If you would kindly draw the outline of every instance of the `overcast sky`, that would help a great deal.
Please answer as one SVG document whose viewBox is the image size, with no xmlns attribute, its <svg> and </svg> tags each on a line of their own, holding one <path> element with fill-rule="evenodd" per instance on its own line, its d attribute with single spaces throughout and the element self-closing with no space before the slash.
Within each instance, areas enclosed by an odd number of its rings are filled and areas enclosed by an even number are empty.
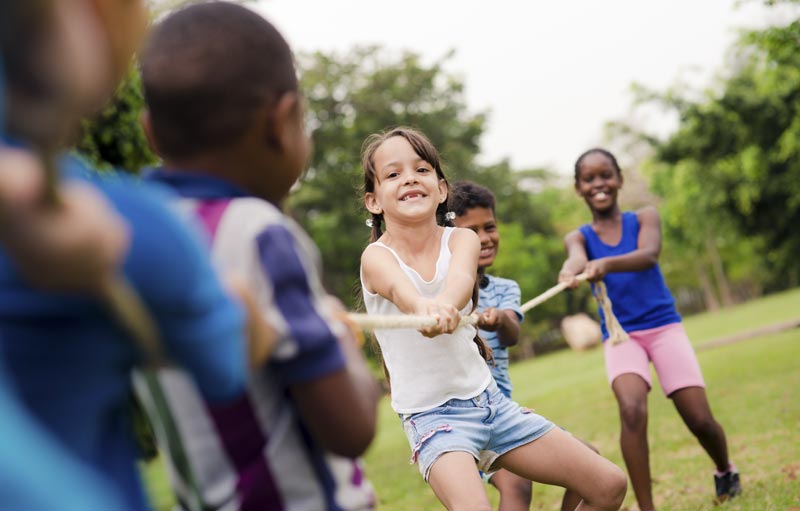
<svg viewBox="0 0 800 511">
<path fill-rule="evenodd" d="M 738 28 L 760 26 L 779 20 L 778 14 L 762 6 L 761 1 L 709 0 L 607 0 L 543 1 L 405 0 L 398 2 L 375 0 L 262 0 L 252 5 L 278 27 L 296 51 L 344 51 L 356 44 L 379 44 L 395 50 L 412 49 L 432 61 L 454 48 L 456 52 L 447 69 L 464 79 L 468 108 L 472 111 L 490 111 L 487 129 L 482 141 L 482 161 L 489 162 L 508 156 L 515 168 L 544 166 L 569 174 L 574 159 L 587 147 L 603 143 L 603 123 L 628 116 L 631 101 L 630 84 L 635 81 L 661 91 L 680 79 L 701 87 L 709 83 L 712 75 L 721 71 L 726 50 L 734 42 Z M 644 122 L 665 131 L 672 123 L 650 111 Z"/>
</svg>

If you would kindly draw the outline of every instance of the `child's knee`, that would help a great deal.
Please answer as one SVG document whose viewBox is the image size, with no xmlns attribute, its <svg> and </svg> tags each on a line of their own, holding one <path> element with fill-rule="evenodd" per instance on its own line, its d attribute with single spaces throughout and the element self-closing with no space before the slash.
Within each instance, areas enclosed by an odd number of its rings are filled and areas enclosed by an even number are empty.
<svg viewBox="0 0 800 511">
<path fill-rule="evenodd" d="M 621 506 L 627 491 L 627 477 L 624 471 L 615 465 L 610 463 L 608 464 L 611 465 L 602 480 L 601 489 L 600 493 L 602 496 L 597 504 L 603 509 L 616 510 Z"/>
<path fill-rule="evenodd" d="M 646 402 L 631 401 L 629 402 L 620 402 L 619 405 L 620 418 L 624 426 L 630 429 L 637 429 L 644 426 L 647 420 L 647 409 Z"/>
<path fill-rule="evenodd" d="M 505 491 L 501 491 L 501 496 L 504 497 L 509 493 L 516 501 L 525 503 L 529 506 L 532 500 L 532 485 L 530 481 L 520 479 L 511 484 Z"/>
</svg>

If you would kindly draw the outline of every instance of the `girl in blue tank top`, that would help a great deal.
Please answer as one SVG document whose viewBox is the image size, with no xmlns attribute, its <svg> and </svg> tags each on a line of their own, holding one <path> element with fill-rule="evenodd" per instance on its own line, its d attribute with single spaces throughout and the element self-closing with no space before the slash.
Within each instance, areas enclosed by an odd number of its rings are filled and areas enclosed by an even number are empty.
<svg viewBox="0 0 800 511">
<path fill-rule="evenodd" d="M 733 497 L 741 492 L 738 473 L 729 459 L 724 431 L 712 416 L 700 368 L 658 264 L 661 245 L 660 220 L 655 207 L 647 207 L 635 212 L 621 212 L 616 197 L 623 184 L 621 171 L 614 156 L 606 150 L 596 148 L 583 153 L 575 163 L 575 188 L 592 212 L 593 220 L 564 237 L 568 256 L 559 275 L 559 281 L 577 287 L 576 274 L 586 273 L 590 282 L 604 281 L 616 317 L 631 339 L 621 344 L 604 343 L 607 376 L 618 403 L 621 422 L 621 447 L 639 507 L 642 511 L 655 510 L 652 496 L 647 437 L 647 395 L 651 386 L 649 362 L 652 361 L 665 394 L 672 399 L 683 420 L 716 465 L 715 486 L 718 501 Z M 609 336 L 600 310 L 604 340 Z"/>
</svg>

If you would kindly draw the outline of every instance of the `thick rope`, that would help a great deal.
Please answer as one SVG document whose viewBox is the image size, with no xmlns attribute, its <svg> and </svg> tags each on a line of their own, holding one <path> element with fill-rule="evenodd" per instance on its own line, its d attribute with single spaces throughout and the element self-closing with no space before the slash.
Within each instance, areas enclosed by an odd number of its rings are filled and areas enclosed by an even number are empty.
<svg viewBox="0 0 800 511">
<path fill-rule="evenodd" d="M 397 329 L 406 328 L 419 329 L 434 326 L 438 323 L 437 317 L 426 315 L 373 315 L 361 313 L 348 313 L 346 316 L 348 320 L 363 330 L 386 329 Z M 473 314 L 461 316 L 459 326 L 472 325 L 476 325 L 478 321 L 478 315 L 474 313 Z"/>
<path fill-rule="evenodd" d="M 360 313 L 349 313 L 345 316 L 353 324 L 364 330 L 409 328 L 418 329 L 433 326 L 437 324 L 436 316 L 414 315 L 372 315 Z M 613 313 L 604 283 L 600 281 L 593 285 L 593 294 L 606 319 L 606 325 L 611 343 L 615 345 L 628 340 L 628 336 Z M 520 308 L 523 314 L 560 293 L 569 286 L 565 283 L 560 283 L 525 303 Z M 477 324 L 478 315 L 475 313 L 461 317 L 460 326 Z M 586 274 L 580 274 L 575 277 L 580 282 L 587 280 Z"/>
<path fill-rule="evenodd" d="M 605 320 L 606 329 L 609 335 L 609 340 L 613 346 L 629 340 L 629 336 L 624 330 L 612 310 L 612 303 L 607 294 L 606 286 L 602 280 L 593 283 L 592 292 L 599 306 L 603 312 Z"/>
<path fill-rule="evenodd" d="M 525 313 L 544 302 L 557 295 L 568 287 L 568 283 L 559 283 L 536 297 L 523 304 L 520 308 L 521 312 Z M 576 280 L 582 282 L 586 280 L 586 274 L 583 273 L 576 276 Z"/>
</svg>

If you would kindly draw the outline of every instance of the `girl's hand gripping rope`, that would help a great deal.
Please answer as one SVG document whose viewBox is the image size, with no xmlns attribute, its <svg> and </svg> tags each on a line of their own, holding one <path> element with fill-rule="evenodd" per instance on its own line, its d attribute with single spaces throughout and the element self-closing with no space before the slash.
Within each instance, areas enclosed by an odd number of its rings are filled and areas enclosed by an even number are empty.
<svg viewBox="0 0 800 511">
<path fill-rule="evenodd" d="M 581 273 L 576 275 L 573 271 L 565 268 L 560 271 L 558 277 L 558 281 L 559 285 L 564 285 L 563 289 L 574 289 L 578 287 L 580 283 L 589 278 L 589 274 L 585 271 Z"/>
<path fill-rule="evenodd" d="M 436 324 L 429 326 L 423 326 L 418 330 L 425 336 L 431 338 L 444 333 L 451 333 L 459 327 L 461 317 L 457 308 L 451 304 L 444 303 L 433 299 L 421 298 L 417 303 L 414 310 L 415 314 L 425 316 L 430 316 L 436 319 Z"/>
<path fill-rule="evenodd" d="M 602 260 L 591 261 L 587 264 L 584 272 L 577 275 L 567 269 L 562 269 L 559 275 L 559 283 L 555 286 L 521 306 L 522 313 L 529 310 L 568 288 L 574 289 L 583 281 L 588 280 L 594 282 L 593 294 L 605 317 L 610 342 L 614 345 L 627 341 L 628 336 L 613 313 L 611 301 L 608 297 L 602 278 L 605 274 L 605 264 L 590 265 L 594 263 Z"/>
<path fill-rule="evenodd" d="M 412 328 L 417 329 L 435 327 L 439 321 L 437 317 L 425 315 L 374 315 L 359 313 L 347 313 L 347 319 L 361 329 L 366 330 L 384 329 L 407 328 Z M 478 317 L 477 313 L 459 317 L 459 326 L 470 325 L 477 325 L 478 321 Z"/>
</svg>

